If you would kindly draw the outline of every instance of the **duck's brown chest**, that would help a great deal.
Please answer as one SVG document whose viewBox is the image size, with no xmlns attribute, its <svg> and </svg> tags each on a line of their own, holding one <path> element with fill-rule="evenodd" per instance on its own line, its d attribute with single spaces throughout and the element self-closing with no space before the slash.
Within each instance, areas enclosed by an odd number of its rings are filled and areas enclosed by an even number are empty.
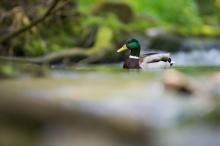
<svg viewBox="0 0 220 146">
<path fill-rule="evenodd" d="M 123 68 L 128 69 L 140 69 L 139 60 L 140 59 L 136 59 L 131 58 L 127 59 L 124 63 Z"/>
</svg>

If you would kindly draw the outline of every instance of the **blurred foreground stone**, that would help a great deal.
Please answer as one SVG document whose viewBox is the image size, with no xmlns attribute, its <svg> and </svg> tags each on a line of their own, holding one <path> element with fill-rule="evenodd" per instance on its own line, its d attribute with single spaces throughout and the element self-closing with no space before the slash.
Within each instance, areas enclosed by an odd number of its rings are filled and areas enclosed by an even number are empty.
<svg viewBox="0 0 220 146">
<path fill-rule="evenodd" d="M 142 146 L 149 145 L 151 137 L 151 129 L 148 127 L 141 121 L 132 117 L 114 114 L 108 114 L 96 112 L 87 107 L 93 106 L 80 100 L 86 100 L 84 99 L 73 99 L 76 98 L 80 98 L 74 92 L 74 86 L 67 81 L 61 81 L 43 80 L 23 80 L 17 81 L 10 80 L 6 81 L 2 81 L 0 85 L 1 100 L 0 103 L 0 145 L 9 146 L 15 145 L 18 146 L 91 146 L 127 146 L 131 145 Z M 105 109 L 99 108 L 100 112 Z M 62 90 L 62 86 L 67 86 Z"/>
<path fill-rule="evenodd" d="M 214 74 L 211 78 L 211 79 L 216 85 L 220 85 L 220 72 L 218 72 Z"/>
<path fill-rule="evenodd" d="M 191 94 L 195 93 L 195 89 L 196 90 L 194 86 L 193 85 L 192 81 L 185 76 L 179 72 L 174 70 L 168 70 L 165 75 L 164 79 L 164 83 L 166 88 L 180 93 L 187 94 Z"/>
<path fill-rule="evenodd" d="M 104 146 L 187 146 L 192 146 L 196 145 L 205 146 L 208 144 L 212 146 L 220 145 L 220 141 L 217 137 L 219 136 L 220 130 L 218 122 L 212 121 L 218 121 L 220 109 L 217 103 L 218 99 L 213 98 L 212 86 L 208 87 L 213 81 L 206 79 L 206 91 L 202 86 L 196 86 L 204 84 L 202 80 L 193 80 L 184 74 L 175 71 L 167 70 L 168 71 L 148 72 L 144 73 L 134 72 L 129 72 L 115 74 L 107 73 L 73 73 L 55 72 L 47 78 L 30 78 L 1 80 L 0 85 L 0 145 L 7 146 Z M 169 92 L 173 90 L 167 90 L 166 85 L 173 86 L 174 91 L 184 84 L 179 84 L 178 81 L 187 83 L 195 82 L 196 88 L 193 88 L 193 94 L 180 94 L 180 92 Z M 160 77 L 165 75 L 165 83 Z M 202 92 L 197 93 L 197 89 Z M 192 97 L 190 98 L 181 98 L 183 97 Z"/>
</svg>

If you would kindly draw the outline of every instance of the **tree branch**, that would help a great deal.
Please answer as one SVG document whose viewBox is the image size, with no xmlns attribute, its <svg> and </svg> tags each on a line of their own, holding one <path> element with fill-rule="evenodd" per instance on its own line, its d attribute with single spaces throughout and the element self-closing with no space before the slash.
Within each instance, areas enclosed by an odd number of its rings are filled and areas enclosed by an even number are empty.
<svg viewBox="0 0 220 146">
<path fill-rule="evenodd" d="M 45 14 L 41 17 L 34 21 L 30 24 L 26 26 L 25 26 L 22 28 L 3 37 L 1 38 L 0 39 L 0 44 L 5 42 L 16 37 L 26 31 L 30 29 L 46 19 L 49 15 L 50 17 L 51 12 L 55 9 L 57 5 L 61 0 L 53 0 L 53 1 L 48 9 Z"/>
<path fill-rule="evenodd" d="M 9 61 L 25 63 L 29 63 L 41 65 L 44 64 L 52 64 L 50 63 L 65 59 L 66 58 L 73 58 L 79 56 L 87 56 L 89 55 L 88 51 L 86 51 L 82 49 L 74 48 L 76 49 L 65 50 L 58 52 L 51 53 L 45 56 L 41 57 L 26 58 L 14 57 L 8 57 L 0 56 L 0 61 Z"/>
<path fill-rule="evenodd" d="M 96 39 L 95 44 L 93 47 L 85 49 L 79 48 L 75 48 L 64 50 L 58 52 L 54 52 L 41 57 L 26 58 L 14 57 L 8 57 L 0 56 L 0 61 L 11 61 L 18 62 L 31 63 L 41 65 L 49 65 L 57 62 L 61 62 L 67 60 L 69 60 L 75 63 L 80 64 L 84 64 L 93 63 L 104 58 L 106 54 L 109 50 L 108 49 L 110 48 L 113 37 L 113 35 L 112 30 L 107 27 L 102 27 L 98 29 Z M 76 61 L 72 61 L 72 59 L 76 59 Z"/>
</svg>

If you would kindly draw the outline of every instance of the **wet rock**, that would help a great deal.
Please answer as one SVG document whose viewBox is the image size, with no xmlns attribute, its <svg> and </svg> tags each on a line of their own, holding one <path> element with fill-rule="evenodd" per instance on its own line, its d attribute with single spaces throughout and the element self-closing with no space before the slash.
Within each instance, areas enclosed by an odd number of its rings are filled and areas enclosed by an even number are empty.
<svg viewBox="0 0 220 146">
<path fill-rule="evenodd" d="M 161 35 L 162 36 L 155 37 L 151 39 L 151 44 L 150 42 L 149 48 L 155 50 L 159 50 L 171 52 L 175 52 L 180 51 L 182 39 L 178 37 L 173 36 Z"/>
<path fill-rule="evenodd" d="M 164 84 L 165 88 L 169 90 L 176 91 L 177 93 L 186 94 L 190 95 L 195 93 L 195 87 L 193 86 L 191 81 L 186 76 L 179 72 L 174 70 L 169 70 L 165 73 L 164 80 Z"/>
<path fill-rule="evenodd" d="M 156 28 L 152 28 L 146 29 L 145 34 L 148 38 L 149 38 L 150 42 L 148 46 L 149 49 L 155 50 L 159 50 L 171 52 L 176 52 L 182 50 L 184 48 L 183 45 L 184 44 L 183 42 L 184 38 L 179 37 L 167 31 L 163 28 L 159 28 L 155 27 Z"/>
<path fill-rule="evenodd" d="M 211 82 L 212 80 L 215 84 L 220 86 L 220 72 L 217 73 L 215 73 L 211 78 Z"/>
<path fill-rule="evenodd" d="M 158 37 L 163 35 L 167 35 L 169 33 L 167 32 L 162 28 L 150 28 L 146 30 L 145 33 L 147 37 L 152 38 Z"/>
</svg>

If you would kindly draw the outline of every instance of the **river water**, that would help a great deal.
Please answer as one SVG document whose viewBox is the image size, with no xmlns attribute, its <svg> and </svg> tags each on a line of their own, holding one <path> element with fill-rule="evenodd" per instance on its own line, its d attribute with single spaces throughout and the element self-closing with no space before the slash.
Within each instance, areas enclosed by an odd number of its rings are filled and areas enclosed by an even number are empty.
<svg viewBox="0 0 220 146">
<path fill-rule="evenodd" d="M 92 119 L 87 118 L 89 124 L 82 122 L 82 128 L 85 133 L 77 133 L 74 121 L 69 122 L 70 118 L 67 120 L 69 124 L 64 123 L 64 129 L 60 123 L 66 112 L 70 112 L 76 110 L 89 115 L 94 115 L 100 118 L 114 120 L 125 125 L 133 120 L 137 120 L 146 127 L 151 127 L 155 135 L 152 138 L 156 146 L 192 146 L 197 145 L 204 146 L 208 145 L 215 146 L 220 145 L 219 135 L 220 131 L 219 124 L 212 124 L 212 120 L 219 121 L 219 103 L 217 106 L 215 101 L 219 101 L 220 94 L 219 91 L 219 84 L 214 78 L 220 71 L 219 67 L 214 68 L 208 67 L 194 68 L 197 66 L 220 66 L 220 47 L 209 45 L 204 47 L 192 45 L 196 49 L 184 50 L 184 49 L 171 54 L 172 60 L 176 62 L 174 68 L 166 70 L 156 70 L 144 72 L 138 71 L 128 72 L 122 69 L 122 64 L 86 66 L 63 67 L 55 66 L 45 73 L 45 77 L 39 76 L 45 72 L 37 67 L 35 71 L 31 66 L 21 67 L 22 71 L 16 71 L 15 76 L 20 79 L 13 78 L 2 80 L 0 86 L 0 95 L 4 102 L 0 102 L 4 107 L 2 113 L 6 110 L 12 111 L 17 114 L 19 110 L 17 112 L 16 106 L 21 107 L 25 110 L 20 110 L 21 115 L 28 112 L 27 116 L 31 115 L 36 116 L 35 111 L 41 111 L 40 105 L 46 109 L 50 109 L 50 105 L 54 105 L 58 106 L 64 111 L 58 119 L 58 127 L 55 118 L 49 118 L 45 125 L 37 130 L 41 131 L 39 138 L 43 136 L 43 142 L 40 138 L 40 143 L 53 143 L 47 146 L 59 146 L 69 142 L 71 146 L 78 142 L 75 135 L 79 134 L 80 144 L 86 146 L 91 146 L 90 141 L 100 142 L 103 138 L 92 139 L 91 136 L 98 134 L 86 127 L 93 122 Z M 178 89 L 179 85 L 184 87 L 187 86 L 192 86 L 196 93 L 188 94 L 179 93 Z M 174 82 L 174 89 L 168 89 L 164 79 Z M 52 113 L 48 110 L 51 117 L 59 115 L 60 112 Z M 31 67 L 34 77 L 28 75 Z M 90 138 L 89 144 L 85 145 L 85 140 Z M 47 110 L 42 110 L 39 115 L 43 115 Z M 97 124 L 95 130 L 103 128 Z M 126 120 L 124 121 L 116 119 L 119 117 Z M 31 100 L 29 104 L 23 105 L 27 101 Z M 35 102 L 40 104 L 34 108 Z M 139 132 L 149 132 L 144 129 Z M 210 73 L 203 72 L 208 70 Z M 72 127 L 73 131 L 69 131 Z M 115 137 L 119 136 L 115 133 Z M 108 132 L 104 131 L 102 134 Z M 218 125 L 218 128 L 214 127 Z"/>
<path fill-rule="evenodd" d="M 165 36 L 159 39 L 163 40 L 162 41 L 152 47 L 151 43 L 153 42 L 149 41 L 148 43 L 142 43 L 146 41 L 142 41 L 141 45 L 142 44 L 143 48 L 148 48 L 147 51 L 160 50 L 164 51 L 165 50 L 170 50 L 170 48 L 174 48 L 167 52 L 171 52 L 172 59 L 176 64 L 174 65 L 179 66 L 219 66 L 220 64 L 220 46 L 219 39 L 215 38 L 186 38 L 172 37 L 170 38 Z M 142 53 L 146 53 L 145 51 Z"/>
<path fill-rule="evenodd" d="M 173 54 L 172 53 L 172 58 L 175 62 L 177 66 L 219 66 L 220 64 L 220 50 L 218 49 L 212 48 L 214 49 L 206 50 L 195 50 L 188 52 L 181 51 L 177 53 Z"/>
</svg>

